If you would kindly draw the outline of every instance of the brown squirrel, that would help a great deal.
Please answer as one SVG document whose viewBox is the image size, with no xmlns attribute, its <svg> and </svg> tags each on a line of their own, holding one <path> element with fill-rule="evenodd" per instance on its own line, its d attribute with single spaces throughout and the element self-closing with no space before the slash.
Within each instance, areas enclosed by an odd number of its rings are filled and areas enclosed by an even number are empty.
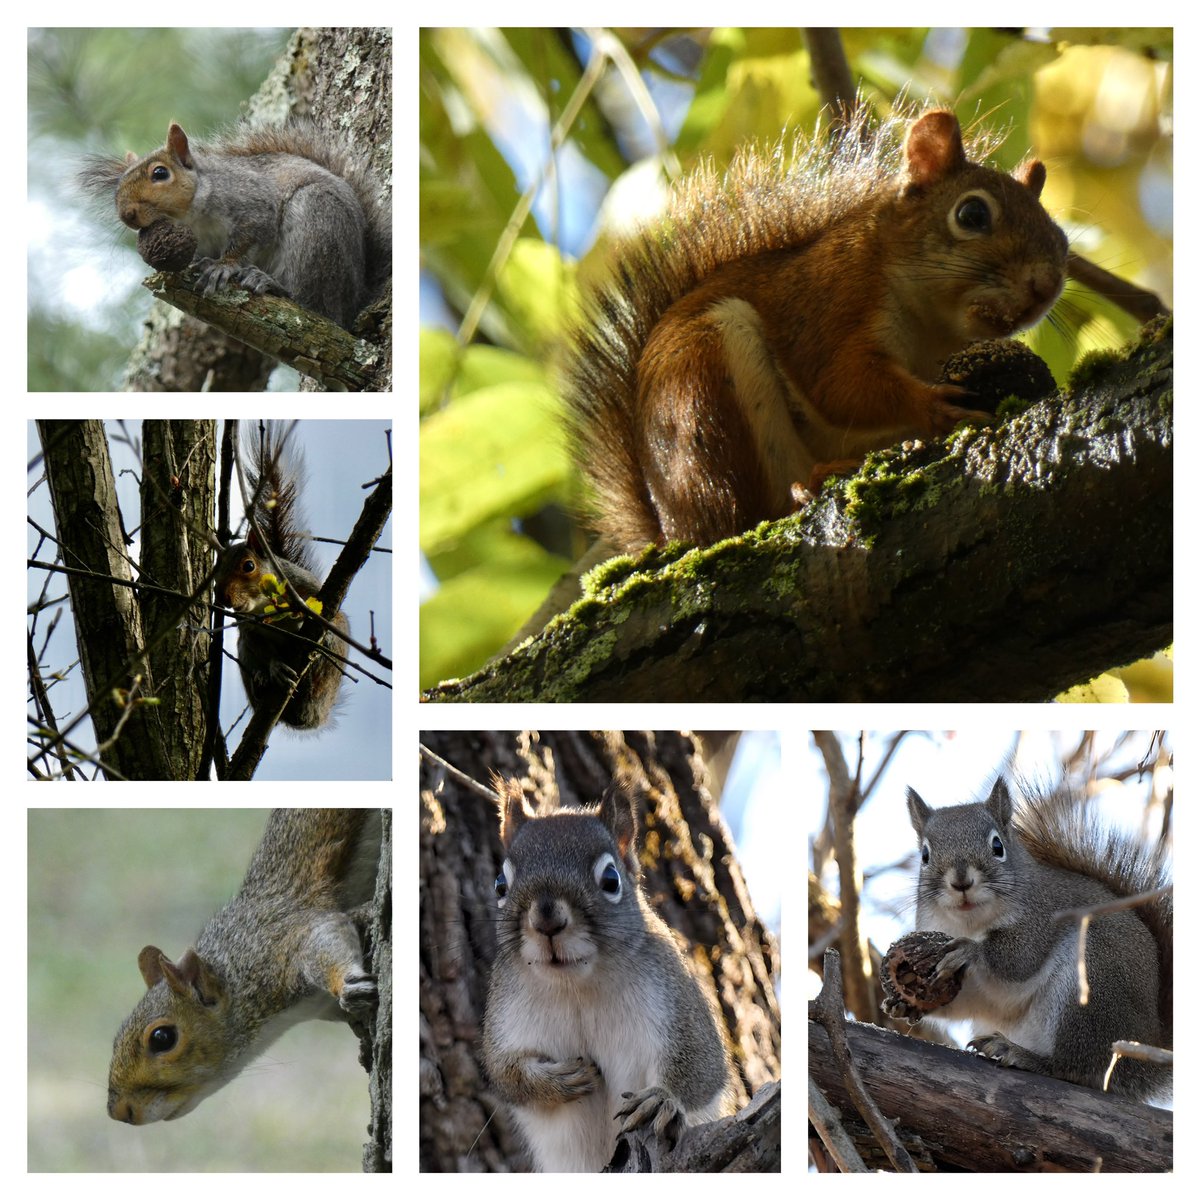
<svg viewBox="0 0 1200 1200">
<path fill-rule="evenodd" d="M 972 161 L 953 113 L 931 109 L 912 121 L 898 153 L 898 118 L 870 131 L 862 107 L 833 142 L 811 142 L 789 168 L 754 150 L 736 160 L 724 179 L 703 166 L 678 189 L 661 225 L 616 249 L 617 279 L 594 298 L 576 335 L 566 380 L 567 420 L 576 460 L 594 492 L 597 532 L 612 546 L 628 552 L 676 539 L 705 545 L 796 510 L 828 475 L 859 463 L 867 452 L 910 438 L 944 435 L 965 418 L 991 424 L 993 416 L 969 409 L 969 395 L 955 385 L 931 383 L 945 359 L 972 341 L 1009 335 L 1040 320 L 1057 299 L 1064 282 L 1068 239 L 1038 202 L 1047 173 L 1040 161 L 1026 161 L 1010 176 Z"/>
<path fill-rule="evenodd" d="M 303 485 L 303 463 L 298 453 L 284 446 L 280 426 L 269 422 L 258 435 L 242 439 L 251 443 L 247 472 L 248 506 L 254 518 L 247 540 L 227 547 L 218 565 L 216 580 L 218 599 L 249 619 L 239 621 L 238 659 L 249 702 L 258 710 L 277 686 L 296 685 L 280 719 L 285 724 L 301 731 L 325 727 L 338 697 L 343 672 L 339 660 L 319 652 L 300 674 L 312 645 L 297 635 L 304 612 L 298 612 L 276 572 L 276 567 L 306 602 L 315 597 L 321 587 L 303 529 L 298 496 Z M 336 634 L 326 628 L 318 641 L 323 650 L 344 654 L 347 646 Z M 344 634 L 349 634 L 349 621 L 343 611 L 328 617 Z"/>
<path fill-rule="evenodd" d="M 376 979 L 365 972 L 356 920 L 364 914 L 373 894 L 381 839 L 378 809 L 277 809 L 272 812 L 238 894 L 206 924 L 191 947 L 174 963 L 157 946 L 145 946 L 137 959 L 147 990 L 115 1036 L 108 1085 L 108 1113 L 113 1119 L 135 1125 L 180 1118 L 228 1082 L 290 1026 L 307 1019 L 363 1019 L 379 1000 Z"/>
<path fill-rule="evenodd" d="M 205 295 L 225 286 L 284 295 L 346 328 L 381 289 L 391 272 L 390 211 L 363 162 L 343 143 L 306 120 L 294 118 L 282 126 L 270 128 L 239 127 L 208 144 L 193 143 L 179 124 L 170 122 L 164 146 L 141 158 L 130 151 L 123 160 L 104 157 L 89 158 L 78 180 L 87 191 L 115 199 L 119 219 L 132 230 L 144 231 L 164 220 L 189 227 L 195 236 Z"/>
</svg>

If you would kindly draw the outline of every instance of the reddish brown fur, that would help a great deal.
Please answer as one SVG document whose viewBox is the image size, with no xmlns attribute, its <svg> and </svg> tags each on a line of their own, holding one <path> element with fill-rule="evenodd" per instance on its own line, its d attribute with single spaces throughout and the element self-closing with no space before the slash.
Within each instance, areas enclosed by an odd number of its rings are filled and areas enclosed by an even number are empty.
<svg viewBox="0 0 1200 1200">
<path fill-rule="evenodd" d="M 1011 176 L 969 162 L 954 115 L 934 110 L 912 124 L 902 160 L 890 125 L 863 143 L 861 123 L 832 148 L 813 146 L 787 171 L 751 151 L 721 180 L 704 167 L 683 185 L 662 226 L 619 249 L 619 277 L 594 300 L 568 375 L 568 418 L 578 461 L 595 494 L 598 532 L 621 550 L 676 538 L 705 544 L 788 512 L 803 485 L 818 486 L 825 473 L 906 436 L 940 436 L 972 413 L 957 388 L 929 383 L 943 360 L 975 338 L 1011 333 L 1039 316 L 1062 286 L 1067 240 L 1036 201 L 1046 174 L 1040 163 L 1026 163 Z M 982 234 L 952 217 L 971 193 L 984 193 L 988 227 Z"/>
</svg>

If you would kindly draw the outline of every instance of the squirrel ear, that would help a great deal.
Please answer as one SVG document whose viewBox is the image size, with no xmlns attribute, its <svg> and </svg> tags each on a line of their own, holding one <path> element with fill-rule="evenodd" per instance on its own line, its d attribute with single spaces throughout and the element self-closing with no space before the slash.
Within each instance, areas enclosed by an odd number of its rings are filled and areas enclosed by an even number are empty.
<svg viewBox="0 0 1200 1200">
<path fill-rule="evenodd" d="M 126 153 L 124 162 L 127 167 L 139 161 L 138 156 L 131 150 Z"/>
<path fill-rule="evenodd" d="M 1046 179 L 1046 168 L 1040 160 L 1026 160 L 1017 166 L 1013 172 L 1013 176 L 1017 181 L 1030 189 L 1036 198 L 1040 198 Z"/>
<path fill-rule="evenodd" d="M 185 998 L 198 999 L 203 1005 L 211 1007 L 218 1002 L 222 989 L 220 981 L 207 966 L 194 949 L 189 948 L 177 963 L 173 963 L 161 954 L 159 959 L 163 977 L 172 991 Z"/>
<path fill-rule="evenodd" d="M 515 778 L 506 778 L 494 771 L 491 774 L 491 784 L 497 795 L 500 823 L 500 834 L 502 843 L 506 848 L 510 845 L 518 827 L 534 815 L 526 800 L 520 780 Z"/>
<path fill-rule="evenodd" d="M 137 960 L 139 969 L 148 988 L 153 987 L 163 976 L 160 960 L 165 959 L 163 952 L 157 947 L 148 945 L 140 953 Z"/>
<path fill-rule="evenodd" d="M 1003 825 L 1009 824 L 1012 816 L 1012 800 L 1007 784 L 1003 777 L 998 777 L 994 784 L 986 805 Z"/>
<path fill-rule="evenodd" d="M 954 114 L 946 110 L 934 110 L 924 114 L 909 128 L 904 147 L 905 169 L 905 191 L 922 189 L 951 173 L 967 165 L 959 123 Z"/>
<path fill-rule="evenodd" d="M 169 126 L 166 145 L 172 153 L 185 167 L 192 168 L 194 164 L 192 159 L 187 136 L 182 127 L 175 122 L 171 122 Z"/>
<path fill-rule="evenodd" d="M 634 796 L 628 786 L 619 780 L 608 786 L 602 796 L 599 815 L 600 819 L 613 835 L 622 858 L 633 874 L 637 874 L 636 854 L 634 847 L 636 836 L 636 812 Z"/>
</svg>

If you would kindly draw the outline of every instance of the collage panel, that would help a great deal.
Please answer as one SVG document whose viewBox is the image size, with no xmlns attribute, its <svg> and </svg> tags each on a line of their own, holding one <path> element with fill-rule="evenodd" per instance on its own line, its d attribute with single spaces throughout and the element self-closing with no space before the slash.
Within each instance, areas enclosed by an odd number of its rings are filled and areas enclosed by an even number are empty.
<svg viewBox="0 0 1200 1200">
<path fill-rule="evenodd" d="M 420 1170 L 425 1171 L 779 1171 L 781 1139 L 780 911 L 785 863 L 776 832 L 784 805 L 777 733 L 543 731 L 427 731 L 421 735 L 420 958 L 421 1028 Z"/>
<path fill-rule="evenodd" d="M 1174 1171 L 1172 1094 L 1174 737 L 1170 731 L 1007 731 L 995 726 L 954 731 L 814 731 L 789 742 L 789 773 L 803 791 L 810 851 L 808 1069 L 820 1099 L 810 1132 L 810 1171 Z"/>
<path fill-rule="evenodd" d="M 436 27 L 420 31 L 422 164 L 421 687 L 427 701 L 451 703 L 1169 703 L 1173 694 L 1173 29 L 769 28 L 623 30 Z"/>
<path fill-rule="evenodd" d="M 264 779 L 387 780 L 392 772 L 392 702 L 391 422 L 386 420 L 245 421 L 39 421 L 29 425 L 30 775 L 42 779 L 106 777 L 113 780 Z"/>
<path fill-rule="evenodd" d="M 391 1000 L 390 912 L 391 810 L 364 808 L 31 808 L 28 815 L 29 1172 L 316 1172 L 390 1170 Z"/>
</svg>

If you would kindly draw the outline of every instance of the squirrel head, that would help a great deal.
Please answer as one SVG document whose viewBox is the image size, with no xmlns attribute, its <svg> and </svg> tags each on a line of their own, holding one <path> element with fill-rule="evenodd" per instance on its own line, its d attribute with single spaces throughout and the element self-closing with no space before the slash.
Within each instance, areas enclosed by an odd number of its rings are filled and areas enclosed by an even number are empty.
<svg viewBox="0 0 1200 1200">
<path fill-rule="evenodd" d="M 124 171 L 117 185 L 116 203 L 119 219 L 131 229 L 140 230 L 163 218 L 184 221 L 190 210 L 197 186 L 195 164 L 187 136 L 181 126 L 172 121 L 169 126 L 165 146 L 140 159 L 131 151 L 126 155 Z"/>
<path fill-rule="evenodd" d="M 1065 282 L 1068 240 L 1039 202 L 1047 174 L 1042 162 L 1027 159 L 1010 175 L 968 160 L 958 119 L 946 110 L 931 110 L 912 122 L 905 137 L 902 168 L 896 179 L 893 207 L 882 217 L 890 249 L 887 271 L 889 288 L 902 305 L 922 314 L 922 323 L 943 325 L 947 339 L 962 344 L 979 339 L 1005 337 L 1036 323 L 1053 306 Z"/>
<path fill-rule="evenodd" d="M 1013 827 L 1013 804 L 1006 782 L 998 778 L 986 803 L 957 805 L 934 810 L 910 787 L 907 794 L 909 815 L 919 840 L 921 862 L 917 886 L 918 906 L 935 911 L 945 931 L 966 937 L 996 926 L 1026 886 L 1028 855 Z"/>
<path fill-rule="evenodd" d="M 113 1119 L 136 1125 L 182 1117 L 225 1082 L 230 1075 L 227 1021 L 231 1002 L 222 978 L 191 948 L 175 964 L 158 947 L 146 946 L 139 955 L 138 964 L 148 990 L 115 1036 L 108 1088 L 108 1113 Z"/>
<path fill-rule="evenodd" d="M 500 832 L 506 855 L 495 886 L 500 915 L 500 953 L 519 954 L 526 967 L 547 982 L 568 977 L 576 982 L 591 976 L 609 944 L 635 942 L 645 929 L 636 852 L 636 814 L 634 798 L 621 783 L 609 787 L 596 807 L 535 815 L 525 798 L 519 780 L 494 778 L 500 813 Z"/>
</svg>

